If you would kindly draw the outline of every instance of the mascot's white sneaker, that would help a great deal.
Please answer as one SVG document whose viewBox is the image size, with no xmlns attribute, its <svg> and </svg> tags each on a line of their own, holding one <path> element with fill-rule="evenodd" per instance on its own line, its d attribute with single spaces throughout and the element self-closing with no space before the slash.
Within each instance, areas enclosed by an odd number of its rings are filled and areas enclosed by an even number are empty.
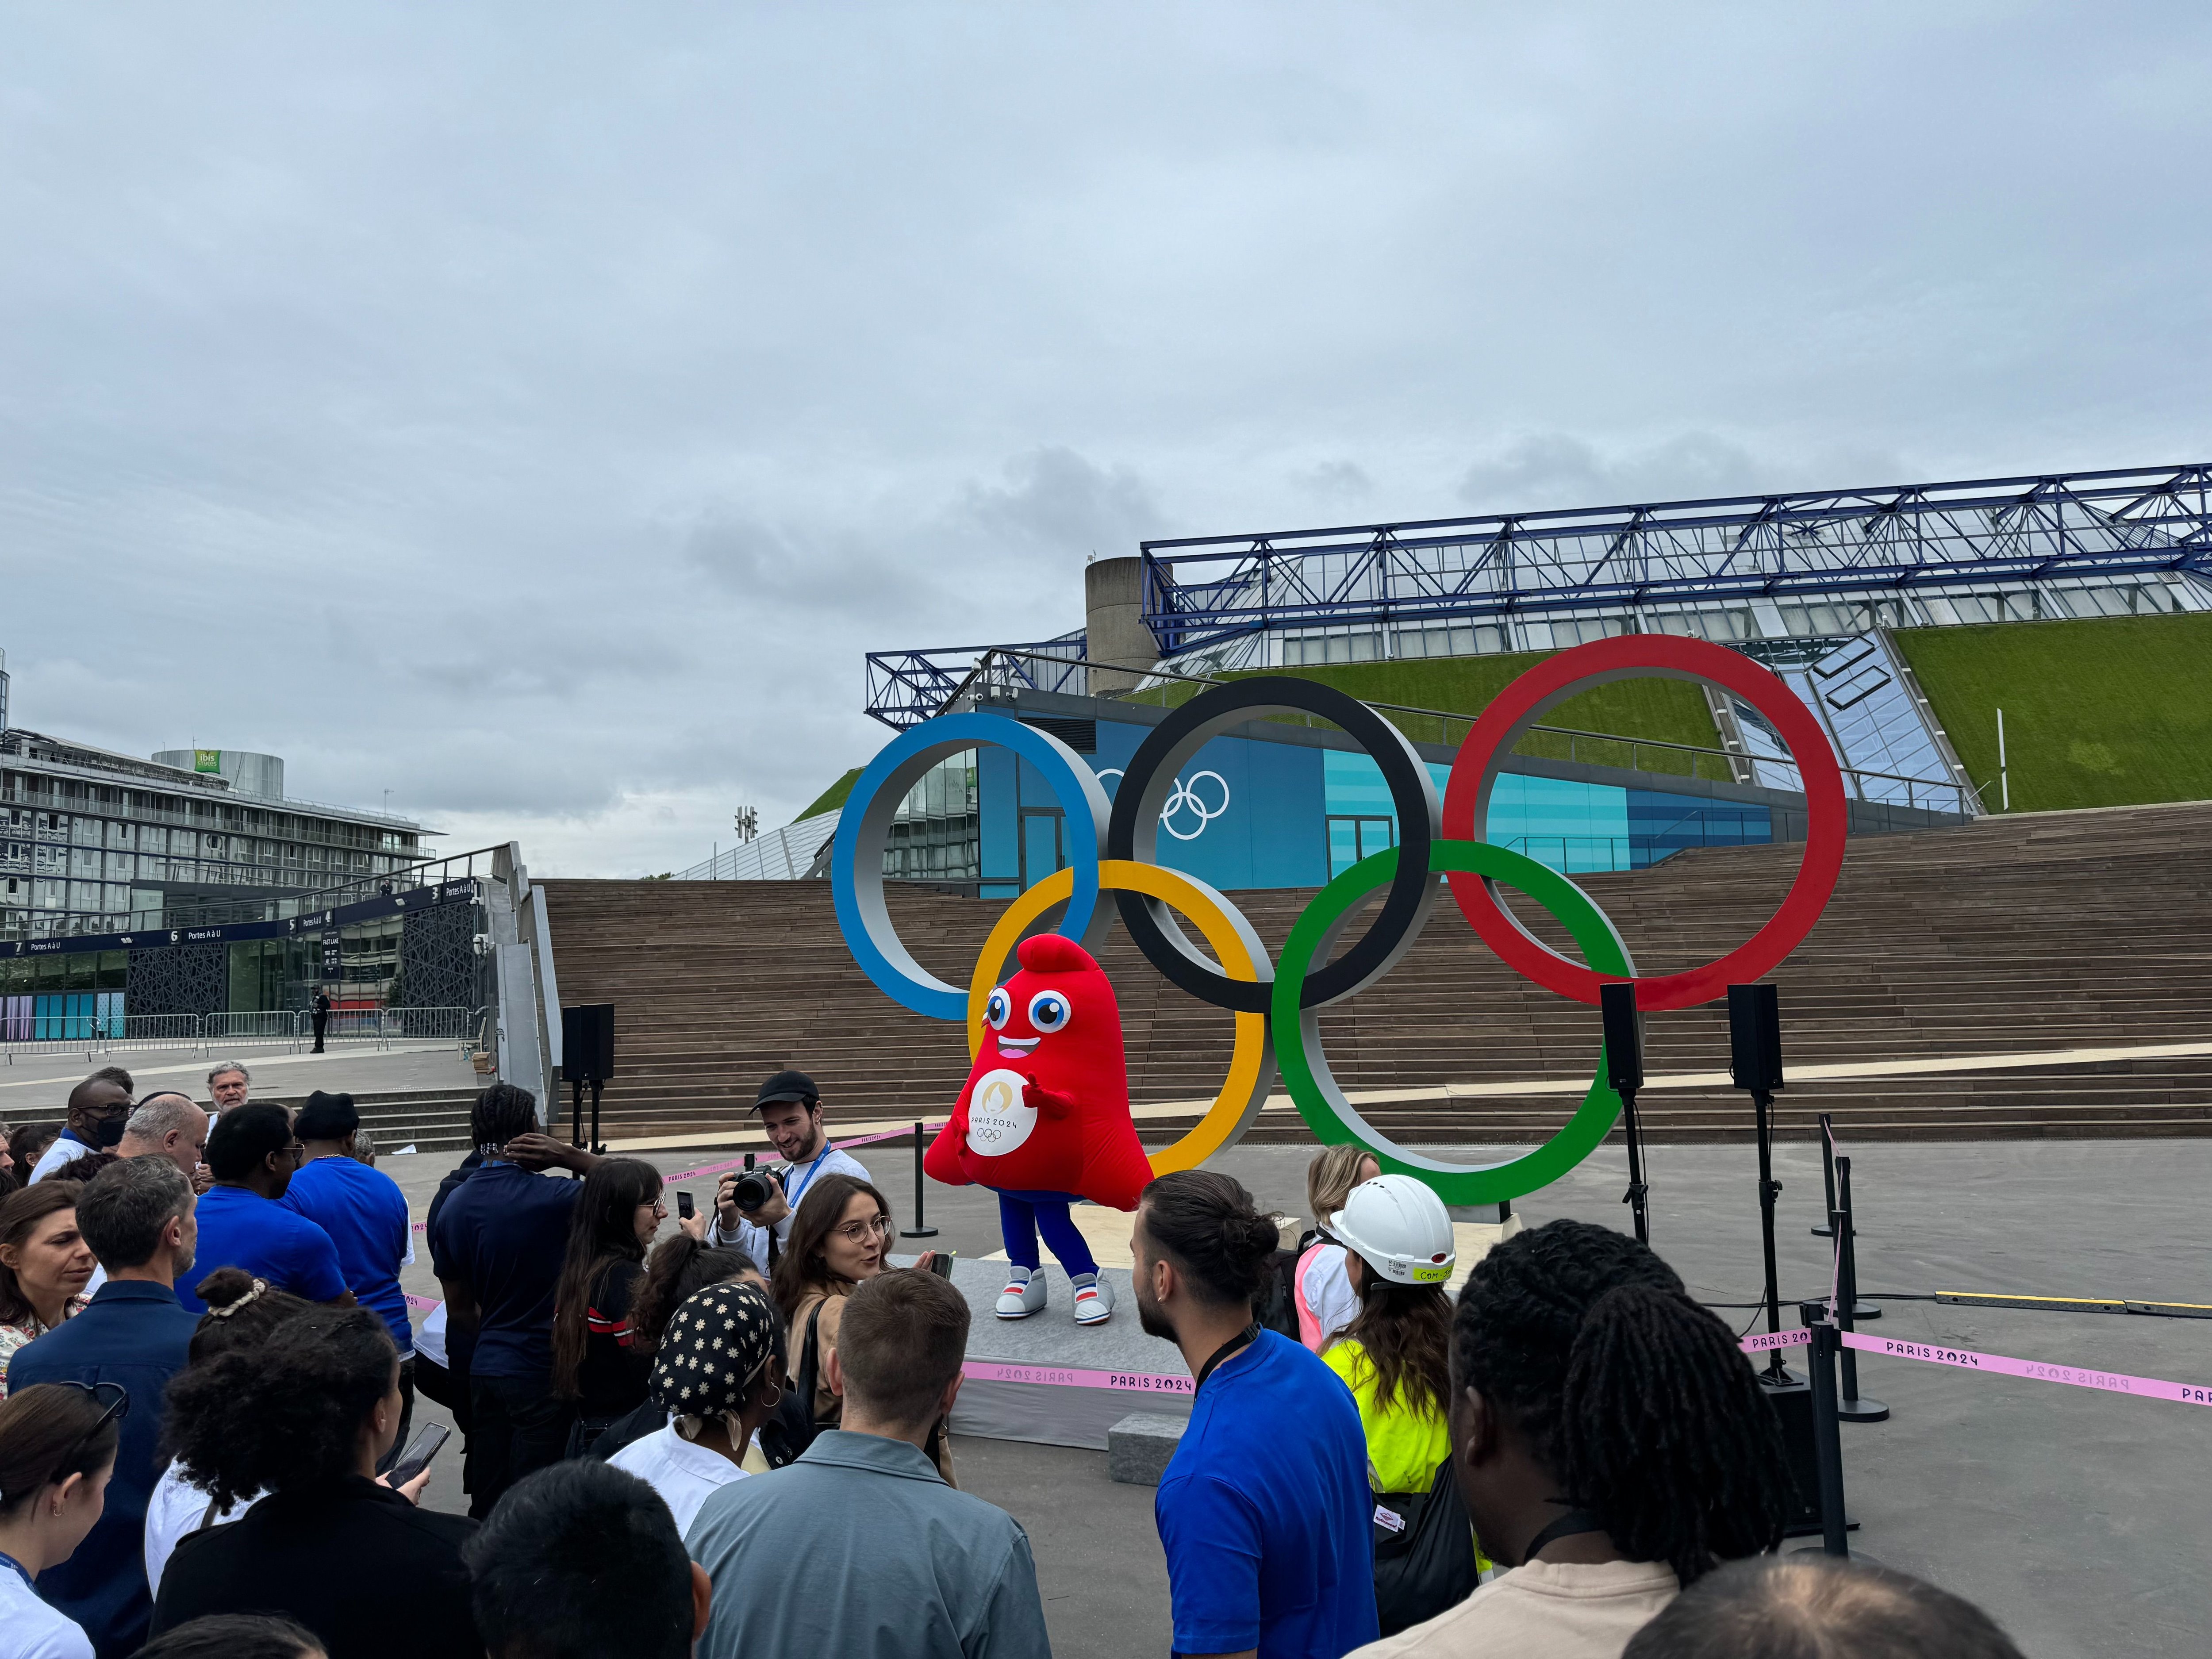
<svg viewBox="0 0 2212 1659">
<path fill-rule="evenodd" d="M 1074 1277 L 1072 1281 L 1075 1290 L 1073 1316 L 1076 1323 L 1085 1326 L 1103 1323 L 1112 1316 L 1114 1304 L 1110 1285 L 1096 1273 Z"/>
<path fill-rule="evenodd" d="M 1042 1271 L 1034 1272 L 1017 1266 L 1011 1268 L 1007 1282 L 996 1304 L 995 1311 L 999 1318 L 1010 1320 L 1027 1317 L 1044 1309 L 1047 1302 L 1047 1283 Z"/>
</svg>

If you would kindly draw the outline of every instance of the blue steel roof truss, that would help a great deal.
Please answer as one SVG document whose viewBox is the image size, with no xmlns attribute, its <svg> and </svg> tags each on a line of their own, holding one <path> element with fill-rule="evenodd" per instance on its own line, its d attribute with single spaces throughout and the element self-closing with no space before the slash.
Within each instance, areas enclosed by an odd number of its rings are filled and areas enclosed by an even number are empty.
<svg viewBox="0 0 2212 1659">
<path fill-rule="evenodd" d="M 1783 495 L 1715 499 L 1567 511 L 1146 542 L 1147 620 L 1170 656 L 1249 633 L 1284 626 L 1355 626 L 1793 596 L 1862 594 L 1941 586 L 2181 570 L 2212 576 L 2212 466 L 2197 465 Z"/>
</svg>

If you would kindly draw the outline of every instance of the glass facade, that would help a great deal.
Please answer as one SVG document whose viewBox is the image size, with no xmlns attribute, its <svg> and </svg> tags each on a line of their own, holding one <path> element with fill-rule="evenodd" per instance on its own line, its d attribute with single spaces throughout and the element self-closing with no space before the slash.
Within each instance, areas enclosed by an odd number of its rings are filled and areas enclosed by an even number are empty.
<svg viewBox="0 0 2212 1659">
<path fill-rule="evenodd" d="M 0 733 L 0 939 L 105 933 L 173 924 L 173 914 L 215 901 L 252 900 L 316 891 L 388 873 L 425 857 L 420 826 L 404 819 L 242 794 L 221 781 L 14 729 Z"/>
<path fill-rule="evenodd" d="M 906 879 L 973 881 L 981 876 L 980 813 L 975 750 L 965 750 L 932 768 L 902 800 L 890 824 L 884 865 L 885 877 Z"/>
</svg>

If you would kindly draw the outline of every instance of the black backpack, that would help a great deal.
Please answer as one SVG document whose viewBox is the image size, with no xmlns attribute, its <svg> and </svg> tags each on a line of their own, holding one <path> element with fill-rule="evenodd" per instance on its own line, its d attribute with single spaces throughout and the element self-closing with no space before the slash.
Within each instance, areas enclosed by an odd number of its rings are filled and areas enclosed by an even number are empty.
<svg viewBox="0 0 2212 1659">
<path fill-rule="evenodd" d="M 1295 1341 L 1301 1340 L 1296 1300 L 1296 1279 L 1297 1265 L 1306 1250 L 1325 1237 L 1318 1229 L 1309 1229 L 1301 1236 L 1295 1249 L 1274 1250 L 1265 1270 L 1261 1292 L 1254 1303 L 1256 1322 Z"/>
<path fill-rule="evenodd" d="M 825 1301 L 817 1303 L 807 1322 L 797 1376 L 789 1382 L 774 1414 L 759 1428 L 756 1438 L 767 1462 L 776 1469 L 795 1462 L 811 1445 L 820 1429 L 813 1416 L 817 1377 L 818 1324 Z"/>
</svg>

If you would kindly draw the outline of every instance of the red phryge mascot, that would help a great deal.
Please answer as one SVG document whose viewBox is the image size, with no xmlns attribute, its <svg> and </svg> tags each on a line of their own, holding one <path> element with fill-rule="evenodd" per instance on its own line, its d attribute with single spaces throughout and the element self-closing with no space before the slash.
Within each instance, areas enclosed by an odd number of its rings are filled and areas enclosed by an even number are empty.
<svg viewBox="0 0 2212 1659">
<path fill-rule="evenodd" d="M 1122 1034 L 1116 1000 L 1109 978 L 1083 947 L 1054 933 L 1024 939 L 1016 951 L 1021 970 L 989 994 L 983 1041 L 951 1120 L 925 1155 L 926 1172 L 943 1184 L 981 1184 L 999 1192 L 1004 1242 L 1013 1267 L 995 1311 L 1001 1319 L 1024 1318 L 1046 1306 L 1046 1282 L 1040 1271 L 1039 1230 L 1075 1285 L 1074 1319 L 1079 1324 L 1097 1324 L 1111 1317 L 1113 1295 L 1068 1212 L 1079 1198 L 1131 1212 L 1152 1173 L 1131 1120 Z"/>
</svg>

